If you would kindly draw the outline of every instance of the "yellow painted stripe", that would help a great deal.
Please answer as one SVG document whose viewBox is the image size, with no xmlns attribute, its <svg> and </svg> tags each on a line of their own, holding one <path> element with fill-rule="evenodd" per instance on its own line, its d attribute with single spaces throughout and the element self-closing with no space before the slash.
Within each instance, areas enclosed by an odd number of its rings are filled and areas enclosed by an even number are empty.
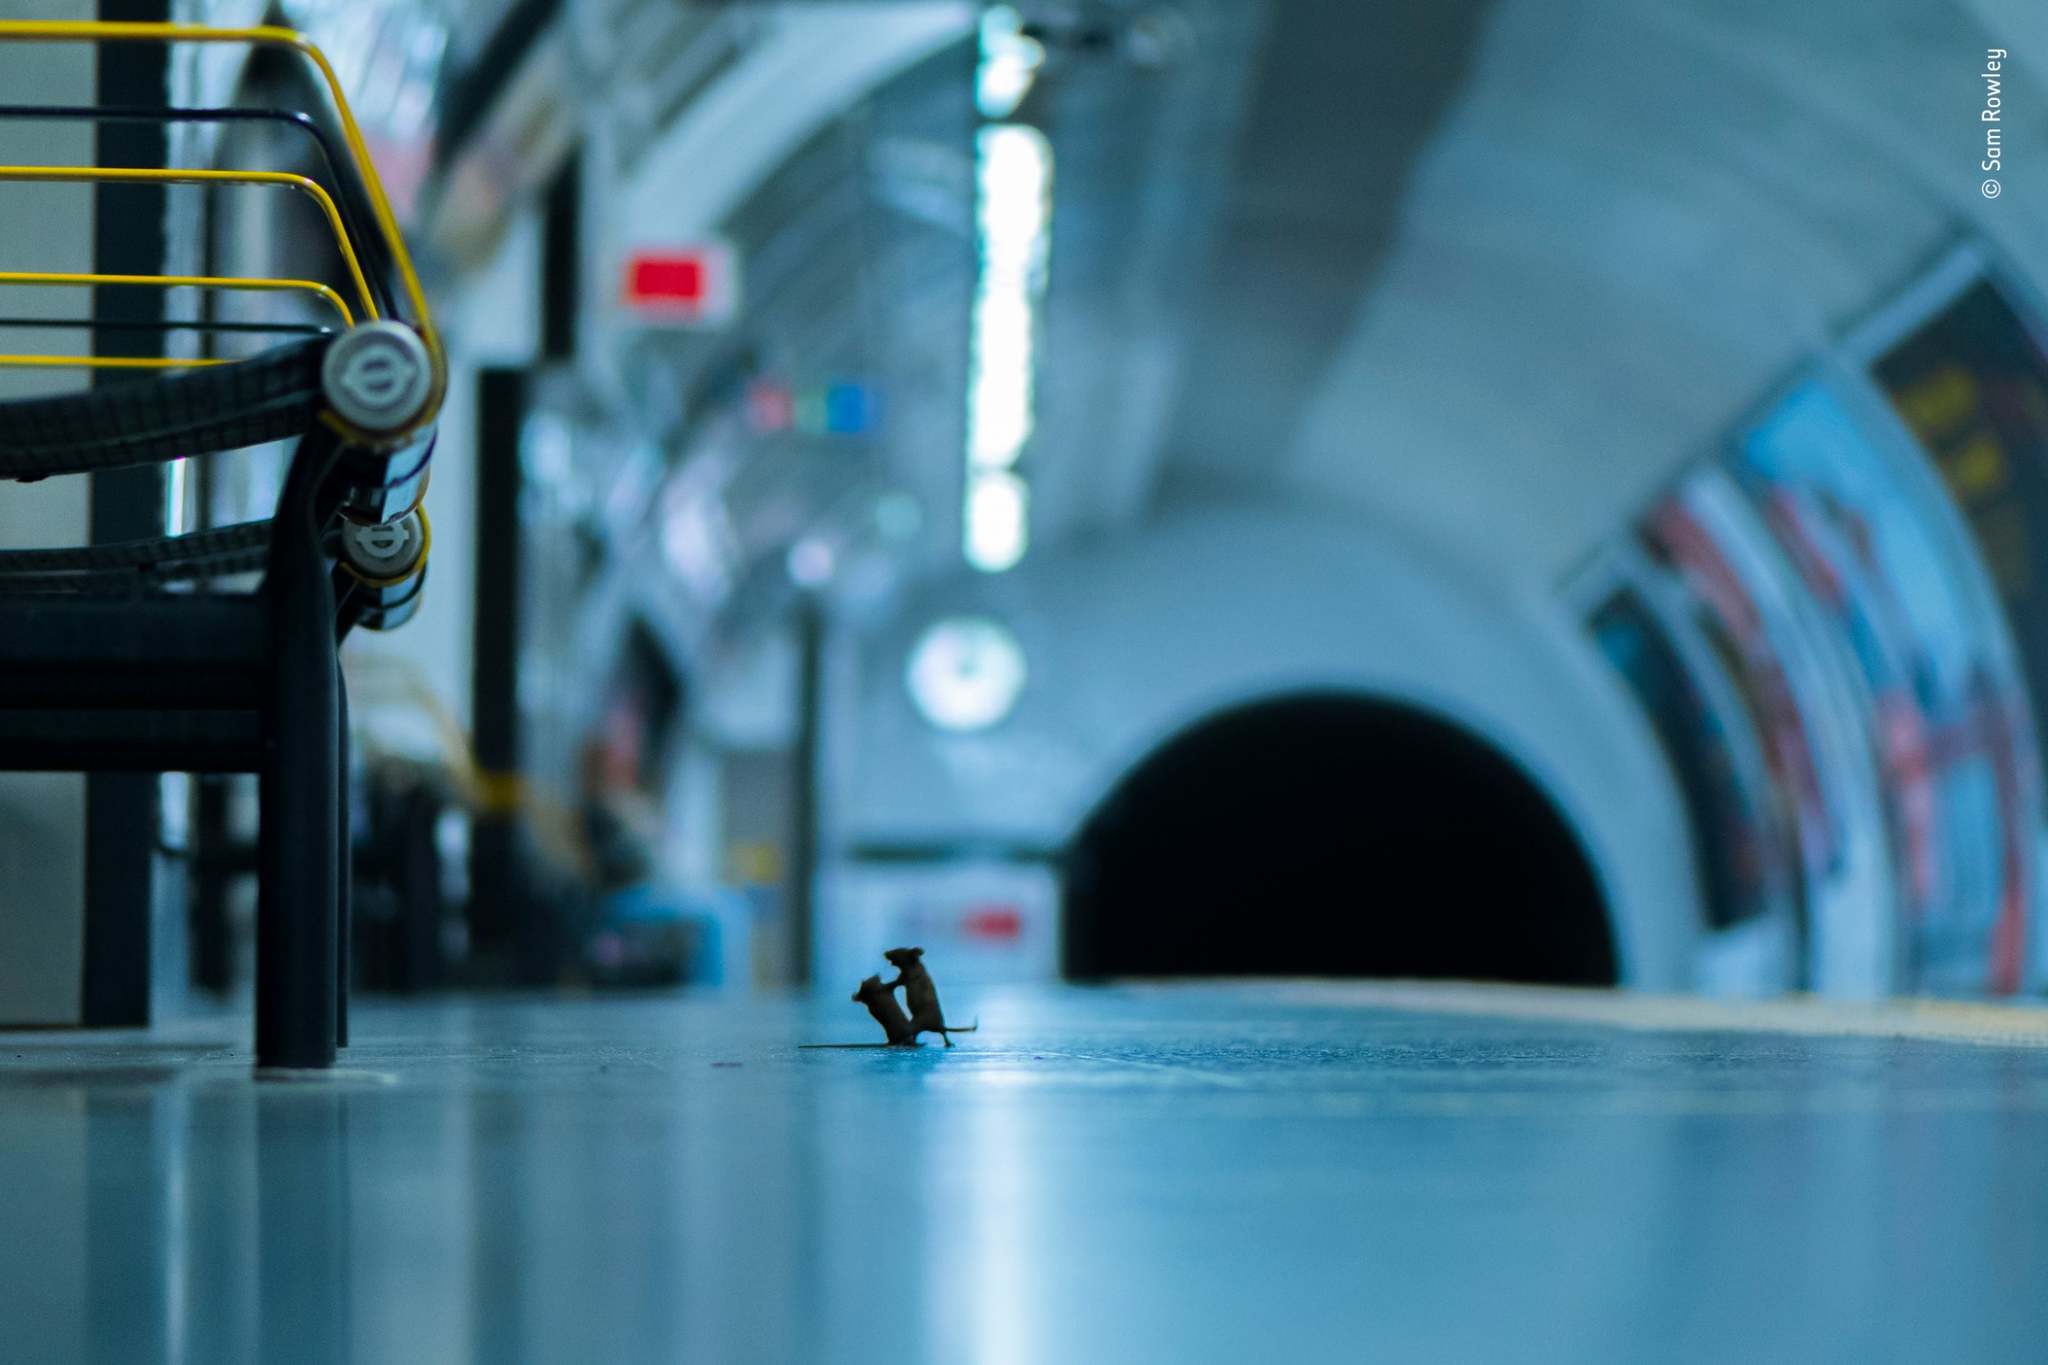
<svg viewBox="0 0 2048 1365">
<path fill-rule="evenodd" d="M 1991 1046 L 2048 1048 L 2048 1009 L 2033 1000 L 1950 1000 L 1911 996 L 1864 1003 L 1799 994 L 1751 999 L 1653 994 L 1630 991 L 1453 982 L 1385 981 L 1276 981 L 1231 985 L 1277 1002 L 1606 1026 L 1634 1031 L 1687 1032 L 1709 1031 L 1909 1039 Z"/>
<path fill-rule="evenodd" d="M 529 786 L 525 778 L 517 773 L 478 770 L 474 773 L 472 800 L 482 813 L 494 815 L 507 815 L 515 813 L 525 807 L 531 798 Z"/>
<path fill-rule="evenodd" d="M 0 165 L 0 181 L 111 183 L 251 184 L 279 186 L 298 190 L 313 199 L 326 220 L 367 318 L 374 320 L 379 316 L 373 296 L 333 199 L 323 187 L 308 177 L 284 172 L 163 168 L 120 168 Z"/>
</svg>

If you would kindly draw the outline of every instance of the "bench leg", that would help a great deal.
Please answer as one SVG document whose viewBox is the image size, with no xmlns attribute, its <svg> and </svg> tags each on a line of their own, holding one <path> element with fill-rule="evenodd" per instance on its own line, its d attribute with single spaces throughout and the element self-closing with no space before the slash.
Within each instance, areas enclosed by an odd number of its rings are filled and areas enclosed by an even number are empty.
<svg viewBox="0 0 2048 1365">
<path fill-rule="evenodd" d="M 272 656 L 264 716 L 264 755 L 260 781 L 259 883 L 256 986 L 256 1063 L 259 1068 L 326 1068 L 335 1061 L 338 1012 L 339 772 L 339 692 L 333 594 L 326 562 L 320 552 L 312 509 L 320 468 L 302 449 L 280 499 L 263 591 L 269 602 Z"/>
<path fill-rule="evenodd" d="M 349 1044 L 349 1020 L 352 924 L 352 847 L 350 795 L 350 746 L 349 713 L 345 678 L 337 667 L 336 681 L 338 754 L 337 783 L 337 835 L 336 1045 L 345 1049 Z"/>
</svg>

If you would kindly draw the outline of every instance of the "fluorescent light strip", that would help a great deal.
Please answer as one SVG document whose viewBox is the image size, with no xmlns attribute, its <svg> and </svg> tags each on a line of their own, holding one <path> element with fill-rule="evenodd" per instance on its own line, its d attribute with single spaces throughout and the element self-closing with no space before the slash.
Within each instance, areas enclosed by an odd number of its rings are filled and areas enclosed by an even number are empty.
<svg viewBox="0 0 2048 1365">
<path fill-rule="evenodd" d="M 1030 90 L 1045 56 L 1043 45 L 1023 33 L 1023 19 L 1012 5 L 994 5 L 987 10 L 980 23 L 980 55 L 976 85 L 977 106 L 985 119 L 1005 119 L 1013 115 Z"/>
<path fill-rule="evenodd" d="M 1008 470 L 982 471 L 970 475 L 967 488 L 965 553 L 970 566 L 989 573 L 1005 572 L 1020 562 L 1028 546 L 1028 487 L 1023 479 Z"/>
<path fill-rule="evenodd" d="M 1020 561 L 1028 545 L 1028 486 L 1014 469 L 1035 427 L 1037 305 L 1046 290 L 1051 208 L 1052 153 L 1044 134 L 1027 124 L 994 123 L 977 133 L 977 221 L 981 265 L 972 315 L 963 540 L 968 564 L 987 572 L 1002 572 Z"/>
</svg>

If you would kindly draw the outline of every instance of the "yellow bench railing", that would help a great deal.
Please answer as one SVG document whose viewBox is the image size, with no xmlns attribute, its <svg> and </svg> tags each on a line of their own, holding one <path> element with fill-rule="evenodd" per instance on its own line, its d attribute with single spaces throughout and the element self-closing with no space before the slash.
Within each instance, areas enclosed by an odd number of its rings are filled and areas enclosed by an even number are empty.
<svg viewBox="0 0 2048 1365">
<path fill-rule="evenodd" d="M 433 370 L 435 408 L 446 383 L 445 357 L 424 293 L 362 135 L 332 65 L 316 45 L 295 30 L 273 26 L 228 28 L 178 23 L 0 20 L 0 43 L 126 42 L 240 44 L 289 51 L 310 62 L 328 93 L 354 173 L 367 198 L 384 256 L 397 276 L 410 316 L 405 320 L 420 334 Z M 352 287 L 368 320 L 380 317 L 374 295 L 364 273 L 359 245 L 351 239 L 331 193 L 309 177 L 277 171 L 56 166 L 0 166 L 0 180 L 105 183 L 253 184 L 292 188 L 313 199 L 334 238 Z M 262 277 L 66 274 L 9 270 L 0 274 L 0 285 L 55 284 L 117 284 L 311 292 L 336 309 L 346 324 L 355 318 L 336 290 L 312 281 Z M 4 355 L 0 365 L 75 365 L 103 368 L 173 368 L 205 363 L 186 358 Z"/>
</svg>

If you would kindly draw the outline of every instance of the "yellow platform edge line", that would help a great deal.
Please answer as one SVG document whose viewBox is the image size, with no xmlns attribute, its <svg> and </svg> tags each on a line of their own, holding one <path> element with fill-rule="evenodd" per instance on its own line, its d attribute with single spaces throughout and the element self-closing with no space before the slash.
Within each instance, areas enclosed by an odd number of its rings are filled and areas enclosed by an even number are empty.
<svg viewBox="0 0 2048 1365">
<path fill-rule="evenodd" d="M 1275 980 L 1258 982 L 1255 989 L 1279 1002 L 1599 1025 L 1641 1032 L 1728 1032 L 1921 1040 L 2007 1048 L 2048 1048 L 2048 1006 L 2032 1000 L 1954 1000 L 1918 996 L 1859 1002 L 1799 993 L 1754 999 L 1645 993 L 1627 990 L 1443 981 Z M 1245 981 L 1232 980 L 1231 989 L 1245 987 Z"/>
</svg>

